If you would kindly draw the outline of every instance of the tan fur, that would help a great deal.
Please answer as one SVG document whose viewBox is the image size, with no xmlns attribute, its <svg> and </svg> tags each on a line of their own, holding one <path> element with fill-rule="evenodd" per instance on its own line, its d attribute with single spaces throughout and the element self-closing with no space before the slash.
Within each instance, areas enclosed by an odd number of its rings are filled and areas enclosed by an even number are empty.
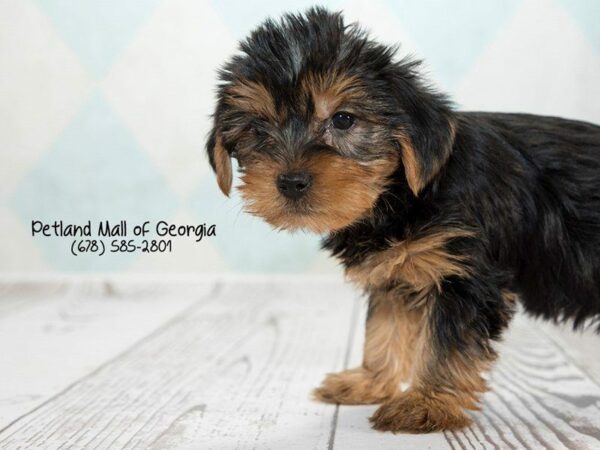
<svg viewBox="0 0 600 450">
<path fill-rule="evenodd" d="M 503 298 L 507 303 L 512 304 L 516 303 L 519 297 L 517 293 L 511 291 L 505 290 L 503 290 L 501 294 Z"/>
<path fill-rule="evenodd" d="M 318 389 L 314 393 L 317 399 L 325 402 L 347 404 L 369 404 L 381 402 L 396 395 L 399 391 L 401 382 L 409 382 L 412 374 L 412 364 L 421 331 L 423 330 L 424 308 L 411 309 L 389 293 L 383 292 L 371 297 L 370 315 L 367 321 L 363 363 L 361 367 L 334 374 L 329 374 Z"/>
<path fill-rule="evenodd" d="M 363 364 L 368 370 L 381 376 L 381 378 L 391 380 L 397 385 L 401 382 L 406 382 L 410 381 L 413 358 L 412 352 L 417 344 L 420 332 L 423 328 L 423 322 L 425 318 L 425 308 L 411 308 L 388 291 L 371 296 L 371 313 L 367 322 Z"/>
<path fill-rule="evenodd" d="M 422 328 L 418 335 L 418 339 L 414 346 L 411 373 L 411 385 L 408 390 L 388 399 L 375 413 L 370 419 L 375 429 L 389 431 L 427 432 L 458 429 L 470 424 L 471 420 L 465 413 L 465 409 L 477 410 L 480 394 L 488 389 L 482 373 L 489 370 L 496 354 L 483 354 L 475 356 L 454 351 L 448 356 L 442 356 L 437 348 L 433 347 L 432 332 L 428 321 L 421 321 Z"/>
<path fill-rule="evenodd" d="M 363 363 L 362 367 L 328 375 L 322 384 L 315 392 L 315 397 L 325 403 L 358 404 L 384 403 L 370 419 L 376 429 L 390 431 L 425 432 L 460 429 L 471 422 L 464 409 L 478 409 L 479 395 L 488 388 L 481 374 L 489 369 L 496 354 L 480 355 L 476 357 L 455 352 L 444 358 L 434 346 L 428 319 L 429 308 L 427 304 L 412 308 L 390 292 L 379 292 L 372 296 L 371 313 L 368 318 Z M 400 390 L 400 382 L 410 382 L 409 390 Z"/>
<path fill-rule="evenodd" d="M 394 157 L 364 163 L 332 154 L 319 154 L 285 166 L 267 157 L 257 156 L 242 174 L 243 185 L 239 188 L 245 200 L 246 209 L 251 213 L 259 216 L 275 227 L 287 229 L 306 229 L 319 233 L 336 230 L 348 225 L 368 213 L 383 190 L 396 164 Z M 290 204 L 277 192 L 276 181 L 277 175 L 302 168 L 313 175 L 313 183 L 310 190 L 300 205 Z"/>
<path fill-rule="evenodd" d="M 451 254 L 445 248 L 449 240 L 472 235 L 469 231 L 454 228 L 432 231 L 396 244 L 389 249 L 369 257 L 362 264 L 347 271 L 348 276 L 371 292 L 371 311 L 367 324 L 363 367 L 328 376 L 316 393 L 320 400 L 339 403 L 384 403 L 370 419 L 375 429 L 391 431 L 426 432 L 459 429 L 471 422 L 464 409 L 477 409 L 480 394 L 487 389 L 482 373 L 489 369 L 495 357 L 494 353 L 477 355 L 452 352 L 449 356 L 434 346 L 433 331 L 430 327 L 429 312 L 436 293 L 440 291 L 442 279 L 450 275 L 469 276 L 465 259 Z M 402 392 L 399 388 L 400 382 L 410 382 L 409 390 Z M 420 301 L 414 302 L 415 295 Z"/>
<path fill-rule="evenodd" d="M 487 383 L 481 374 L 490 369 L 493 363 L 496 358 L 496 354 L 481 355 L 475 357 L 457 352 L 454 352 L 450 357 L 441 362 L 437 362 L 443 367 L 443 371 L 448 373 L 442 373 L 442 370 L 436 369 L 436 377 L 444 379 L 448 384 L 447 390 L 453 397 L 458 404 L 464 408 L 478 410 L 479 395 L 488 389 Z"/>
<path fill-rule="evenodd" d="M 227 151 L 223 145 L 221 137 L 217 135 L 215 144 L 214 153 L 215 173 L 216 171 L 218 185 L 222 192 L 228 197 L 231 189 L 233 176 L 232 175 L 232 170 L 231 159 Z"/>
<path fill-rule="evenodd" d="M 435 162 L 435 168 L 427 178 L 424 174 L 412 141 L 406 132 L 400 131 L 396 133 L 396 137 L 402 149 L 402 160 L 405 170 L 405 174 L 409 187 L 416 197 L 426 185 L 441 169 L 445 164 L 450 156 L 452 146 L 454 141 L 456 130 L 456 126 L 453 122 L 449 122 L 450 134 L 450 138 L 448 143 L 448 147 L 444 153 L 444 158 Z"/>
<path fill-rule="evenodd" d="M 409 390 L 390 399 L 382 405 L 370 419 L 375 429 L 389 431 L 427 432 L 458 429 L 470 425 L 471 419 L 465 413 L 465 409 L 478 410 L 479 395 L 488 389 L 481 373 L 489 369 L 496 355 L 481 355 L 477 358 L 471 357 L 455 352 L 448 358 L 438 362 L 436 348 L 427 348 L 427 344 L 420 351 L 421 360 L 415 362 L 413 382 Z"/>
<path fill-rule="evenodd" d="M 416 155 L 412 142 L 408 136 L 404 134 L 399 134 L 398 139 L 401 145 L 402 151 L 402 161 L 404 166 L 406 179 L 411 190 L 417 196 L 425 184 L 425 180 L 421 173 L 421 168 Z"/>
<path fill-rule="evenodd" d="M 303 229 L 321 233 L 338 230 L 369 214 L 377 199 L 383 191 L 399 162 L 400 157 L 395 147 L 388 143 L 387 153 L 385 145 L 378 145 L 380 157 L 372 161 L 358 161 L 345 153 L 351 154 L 351 149 L 361 144 L 361 133 L 350 133 L 346 136 L 337 138 L 336 145 L 340 150 L 339 154 L 325 153 L 299 157 L 295 160 L 274 159 L 254 151 L 256 145 L 251 134 L 245 133 L 241 125 L 228 131 L 226 138 L 237 142 L 236 150 L 245 163 L 241 173 L 243 184 L 240 188 L 247 211 L 262 218 L 275 227 L 288 230 Z M 360 105 L 366 95 L 356 77 L 331 72 L 324 74 L 307 73 L 301 81 L 301 107 L 307 108 L 311 102 L 314 106 L 314 119 L 311 126 L 314 133 L 321 133 L 322 122 L 328 120 L 341 105 L 350 100 Z M 278 125 L 284 120 L 283 113 L 276 110 L 274 98 L 262 84 L 243 80 L 228 88 L 225 102 L 239 109 L 257 114 Z M 298 202 L 290 202 L 277 191 L 276 180 L 279 175 L 298 170 L 308 171 L 314 179 L 309 192 Z M 322 133 L 322 143 L 333 145 L 331 133 Z M 376 131 L 372 131 L 371 139 L 378 136 Z"/>
<path fill-rule="evenodd" d="M 426 386 L 430 364 L 436 357 L 435 349 L 430 347 L 431 337 L 428 321 L 431 294 L 440 290 L 443 277 L 450 275 L 468 276 L 464 258 L 451 255 L 445 248 L 448 240 L 471 235 L 468 231 L 459 229 L 432 230 L 415 238 L 393 244 L 389 249 L 373 255 L 357 266 L 350 267 L 346 273 L 349 278 L 371 293 L 370 314 L 367 323 L 363 367 L 346 373 L 329 375 L 316 393 L 317 398 L 326 401 L 341 403 L 372 403 L 398 396 L 398 388 L 401 382 L 422 383 Z M 463 369 L 459 363 L 455 364 L 457 374 Z"/>
<path fill-rule="evenodd" d="M 361 367 L 329 375 L 314 393 L 315 398 L 325 402 L 351 404 L 384 403 L 371 418 L 374 428 L 382 430 L 420 432 L 456 429 L 468 425 L 470 420 L 463 410 L 477 408 L 479 394 L 487 388 L 481 372 L 488 368 L 495 355 L 464 355 L 456 352 L 446 355 L 435 346 L 429 318 L 432 302 L 441 291 L 442 281 L 449 276 L 470 277 L 467 258 L 447 251 L 448 241 L 472 234 L 458 227 L 423 231 L 401 242 L 393 242 L 388 249 L 369 256 L 361 263 L 347 269 L 347 276 L 371 293 L 371 307 L 367 323 L 363 363 Z M 425 176 L 412 143 L 404 132 L 397 135 L 403 151 L 400 156 L 392 149 L 377 160 L 365 162 L 331 153 L 318 153 L 291 161 L 276 160 L 258 152 L 248 152 L 245 157 L 240 190 L 247 210 L 279 228 L 306 229 L 319 233 L 335 231 L 368 216 L 402 158 L 410 188 L 416 196 L 445 163 L 451 151 L 450 146 L 443 161 L 437 161 L 432 174 Z M 357 79 L 332 72 L 324 75 L 309 74 L 301 81 L 304 107 L 314 103 L 313 133 L 339 109 L 360 104 L 365 95 Z M 273 98 L 263 85 L 245 81 L 230 89 L 227 100 L 231 105 L 256 114 L 274 123 L 282 123 Z M 290 202 L 278 192 L 276 181 L 279 174 L 306 169 L 313 177 L 311 188 L 300 201 Z M 215 161 L 221 189 L 228 194 L 231 184 L 231 163 L 218 138 Z M 350 133 L 334 141 L 342 153 L 360 143 L 360 133 Z M 252 150 L 251 139 L 239 147 Z M 402 393 L 400 383 L 410 383 L 410 388 Z"/>
<path fill-rule="evenodd" d="M 319 74 L 309 73 L 302 81 L 302 91 L 312 98 L 315 110 L 315 115 L 319 121 L 325 120 L 329 118 L 336 112 L 338 107 L 345 101 L 362 93 L 359 88 L 358 79 L 355 77 L 339 74 L 335 72 L 330 72 L 326 74 Z"/>
<path fill-rule="evenodd" d="M 488 371 L 495 358 L 494 354 L 474 356 L 454 352 L 448 357 L 441 358 L 438 349 L 432 346 L 431 332 L 427 321 L 422 321 L 423 329 L 419 332 L 417 341 L 414 346 L 411 373 L 412 381 L 409 389 L 386 400 L 370 419 L 375 429 L 385 431 L 428 432 L 459 429 L 470 424 L 471 420 L 464 409 L 478 410 L 479 395 L 488 389 L 481 372 Z"/>
<path fill-rule="evenodd" d="M 456 228 L 430 232 L 421 236 L 392 244 L 388 249 L 369 256 L 359 265 L 351 267 L 345 272 L 349 279 L 367 289 L 393 286 L 398 283 L 408 284 L 414 291 L 425 292 L 435 288 L 441 290 L 441 282 L 443 278 L 451 275 L 468 276 L 468 270 L 465 264 L 465 258 L 448 252 L 445 247 L 448 241 L 455 238 L 469 236 L 470 232 Z"/>
<path fill-rule="evenodd" d="M 319 387 L 313 391 L 313 395 L 314 399 L 327 403 L 352 405 L 371 404 L 377 404 L 392 396 L 394 392 L 394 387 L 382 380 L 378 380 L 373 373 L 363 367 L 359 367 L 336 373 L 332 373 L 328 374 Z"/>
<path fill-rule="evenodd" d="M 439 431 L 447 431 L 460 429 L 470 424 L 471 420 L 464 412 L 460 405 L 455 402 L 451 396 L 444 394 L 439 394 L 435 396 L 430 396 L 420 391 L 410 390 L 384 403 L 369 419 L 374 429 L 381 431 L 424 433 Z"/>
<path fill-rule="evenodd" d="M 266 119 L 276 123 L 282 119 L 278 115 L 273 96 L 265 86 L 257 82 L 246 80 L 235 84 L 228 89 L 225 99 L 228 104 L 239 108 L 245 111 L 254 113 Z"/>
</svg>

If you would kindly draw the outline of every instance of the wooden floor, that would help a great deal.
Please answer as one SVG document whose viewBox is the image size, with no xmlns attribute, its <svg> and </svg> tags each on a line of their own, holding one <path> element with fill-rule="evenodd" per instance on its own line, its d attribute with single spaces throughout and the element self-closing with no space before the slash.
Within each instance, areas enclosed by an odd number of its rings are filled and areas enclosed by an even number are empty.
<svg viewBox="0 0 600 450">
<path fill-rule="evenodd" d="M 507 448 L 600 449 L 600 338 L 593 335 L 578 336 L 518 317 L 502 347 L 502 358 L 490 377 L 493 390 L 486 395 L 482 412 L 473 413 L 474 425 L 463 432 L 425 435 L 386 434 L 370 430 L 367 419 L 376 407 L 338 407 L 311 402 L 309 394 L 326 373 L 360 363 L 365 308 L 364 299 L 338 280 L 307 278 L 265 278 L 152 281 L 145 279 L 78 279 L 14 280 L 5 277 L 0 283 L 0 448 L 11 449 L 111 449 L 115 448 L 184 449 L 452 449 Z"/>
</svg>

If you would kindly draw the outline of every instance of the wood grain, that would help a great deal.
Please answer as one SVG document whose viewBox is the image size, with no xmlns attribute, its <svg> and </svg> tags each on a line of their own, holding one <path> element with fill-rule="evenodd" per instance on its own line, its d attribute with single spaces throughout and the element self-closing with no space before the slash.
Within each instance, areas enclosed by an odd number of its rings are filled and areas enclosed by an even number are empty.
<svg viewBox="0 0 600 450">
<path fill-rule="evenodd" d="M 12 307 L 0 308 L 4 313 L 0 317 L 0 429 L 63 390 L 136 342 L 196 301 L 209 293 L 214 284 L 184 284 L 178 287 L 178 296 L 171 298 L 171 291 L 167 287 L 132 281 L 116 283 L 106 281 L 90 282 L 56 280 L 35 283 L 30 281 L 6 282 L 2 284 L 0 305 L 8 304 Z"/>
<path fill-rule="evenodd" d="M 334 407 L 313 402 L 307 396 L 325 372 L 341 368 L 353 305 L 353 293 L 336 283 L 313 286 L 293 282 L 286 285 L 241 283 L 227 285 L 210 301 L 200 301 L 138 344 L 5 429 L 0 435 L 0 446 L 8 448 L 250 448 L 259 444 L 259 448 L 289 448 L 301 441 L 303 448 L 323 448 L 327 446 Z"/>
<path fill-rule="evenodd" d="M 501 347 L 499 364 L 490 375 L 492 390 L 484 396 L 483 410 L 472 413 L 474 424 L 464 432 L 415 435 L 380 433 L 370 429 L 367 419 L 377 406 L 330 406 L 310 401 L 309 394 L 326 373 L 360 364 L 366 304 L 342 282 L 311 278 L 259 278 L 168 282 L 89 281 L 15 285 L 0 280 L 0 449 L 118 448 L 183 449 L 193 448 L 362 449 L 593 449 L 600 449 L 600 386 L 588 360 L 597 357 L 598 336 L 575 340 L 582 348 L 570 349 L 570 338 L 560 338 L 547 327 L 518 315 Z"/>
<path fill-rule="evenodd" d="M 394 435 L 387 433 L 377 433 L 370 429 L 366 418 L 374 412 L 377 406 L 344 406 L 340 408 L 335 444 L 335 448 L 344 449 L 352 448 L 405 449 L 538 449 L 542 448 L 561 449 L 600 449 L 600 388 L 597 382 L 577 365 L 578 360 L 565 354 L 561 348 L 548 337 L 546 328 L 542 332 L 538 323 L 518 314 L 500 348 L 501 357 L 495 369 L 490 375 L 491 390 L 485 395 L 481 411 L 472 413 L 474 424 L 463 432 L 422 435 Z M 357 332 L 352 348 L 349 366 L 360 365 L 364 337 L 362 332 Z M 597 358 L 598 353 L 594 346 L 579 350 L 587 358 Z M 357 326 L 363 326 L 366 306 L 362 306 Z M 600 337 L 588 335 L 585 342 L 595 341 L 600 347 Z"/>
<path fill-rule="evenodd" d="M 481 446 L 476 448 L 512 448 L 600 449 L 600 386 L 580 368 L 571 362 L 568 356 L 542 332 L 538 329 L 533 321 L 522 316 L 518 316 L 500 350 L 501 357 L 499 363 L 490 376 L 492 390 L 485 395 L 482 412 L 473 414 L 476 423 L 465 434 L 453 433 L 449 435 L 452 444 L 459 448 L 473 448 L 474 443 Z M 595 349 L 589 348 L 588 357 L 593 357 Z"/>
</svg>

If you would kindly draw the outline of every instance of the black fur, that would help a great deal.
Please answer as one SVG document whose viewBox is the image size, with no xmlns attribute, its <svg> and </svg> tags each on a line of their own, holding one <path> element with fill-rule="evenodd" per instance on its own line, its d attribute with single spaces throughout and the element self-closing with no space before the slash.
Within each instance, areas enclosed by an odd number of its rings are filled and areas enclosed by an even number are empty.
<svg viewBox="0 0 600 450">
<path fill-rule="evenodd" d="M 461 348 L 475 341 L 487 350 L 487 338 L 497 339 L 511 314 L 501 292 L 516 291 L 529 314 L 559 321 L 572 319 L 575 327 L 600 320 L 600 126 L 561 118 L 529 115 L 455 111 L 448 99 L 423 83 L 413 59 L 394 60 L 395 50 L 374 42 L 355 25 L 345 26 L 340 15 L 314 8 L 303 15 L 286 15 L 281 22 L 267 21 L 241 44 L 241 52 L 223 68 L 214 125 L 226 133 L 231 127 L 250 126 L 260 129 L 267 126 L 236 113 L 223 102 L 226 88 L 240 79 L 259 81 L 273 93 L 278 107 L 294 112 L 298 103 L 297 84 L 305 73 L 337 70 L 359 77 L 371 99 L 363 105 L 388 130 L 402 129 L 410 136 L 427 184 L 417 196 L 409 189 L 402 165 L 398 167 L 386 192 L 381 195 L 371 217 L 331 233 L 322 244 L 348 267 L 360 263 L 371 253 L 385 249 L 390 242 L 407 239 L 426 228 L 456 226 L 473 231 L 476 237 L 452 241 L 451 251 L 468 257 L 473 276 L 467 280 L 455 278 L 444 279 L 441 301 L 435 303 L 431 318 L 441 348 Z M 356 149 L 355 159 L 368 159 L 379 150 L 371 147 Z M 235 156 L 235 142 L 225 139 L 225 148 Z M 207 148 L 212 163 L 215 130 Z M 302 127 L 306 117 L 296 117 L 296 127 Z M 393 141 L 391 132 L 385 139 Z"/>
<path fill-rule="evenodd" d="M 475 264 L 491 265 L 500 273 L 507 273 L 499 287 L 518 292 L 527 311 L 535 315 L 557 320 L 573 319 L 575 327 L 582 325 L 585 319 L 598 320 L 600 311 L 600 126 L 558 118 L 518 114 L 455 112 L 458 121 L 457 134 L 451 157 L 439 175 L 417 199 L 408 195 L 402 181 L 393 186 L 377 206 L 381 219 L 376 223 L 363 222 L 331 235 L 323 244 L 350 265 L 357 263 L 370 252 L 382 249 L 389 238 L 401 240 L 423 226 L 448 223 L 458 223 L 475 230 L 482 243 Z M 365 240 L 364 235 L 370 235 L 373 239 Z"/>
</svg>

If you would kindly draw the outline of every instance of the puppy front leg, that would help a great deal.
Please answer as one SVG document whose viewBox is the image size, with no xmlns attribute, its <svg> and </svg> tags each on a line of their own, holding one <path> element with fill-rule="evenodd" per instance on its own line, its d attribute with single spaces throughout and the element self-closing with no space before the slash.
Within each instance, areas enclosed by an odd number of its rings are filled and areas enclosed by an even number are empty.
<svg viewBox="0 0 600 450">
<path fill-rule="evenodd" d="M 454 277 L 442 283 L 442 291 L 432 297 L 415 348 L 410 388 L 390 399 L 380 407 L 370 419 L 374 429 L 385 431 L 421 433 L 457 429 L 467 426 L 471 421 L 464 409 L 477 409 L 480 394 L 486 390 L 486 384 L 481 372 L 489 369 L 496 355 L 491 345 L 491 341 L 498 338 L 512 316 L 512 301 L 495 286 L 492 280 L 473 277 L 466 278 Z"/>
<path fill-rule="evenodd" d="M 408 309 L 402 298 L 392 292 L 381 291 L 372 294 L 369 300 L 369 310 L 367 318 L 363 363 L 360 367 L 328 375 L 320 387 L 314 391 L 315 398 L 328 403 L 351 404 L 370 404 L 379 403 L 396 395 L 399 391 L 401 382 L 408 382 L 411 364 L 411 351 L 415 345 L 423 315 L 421 309 Z"/>
</svg>

